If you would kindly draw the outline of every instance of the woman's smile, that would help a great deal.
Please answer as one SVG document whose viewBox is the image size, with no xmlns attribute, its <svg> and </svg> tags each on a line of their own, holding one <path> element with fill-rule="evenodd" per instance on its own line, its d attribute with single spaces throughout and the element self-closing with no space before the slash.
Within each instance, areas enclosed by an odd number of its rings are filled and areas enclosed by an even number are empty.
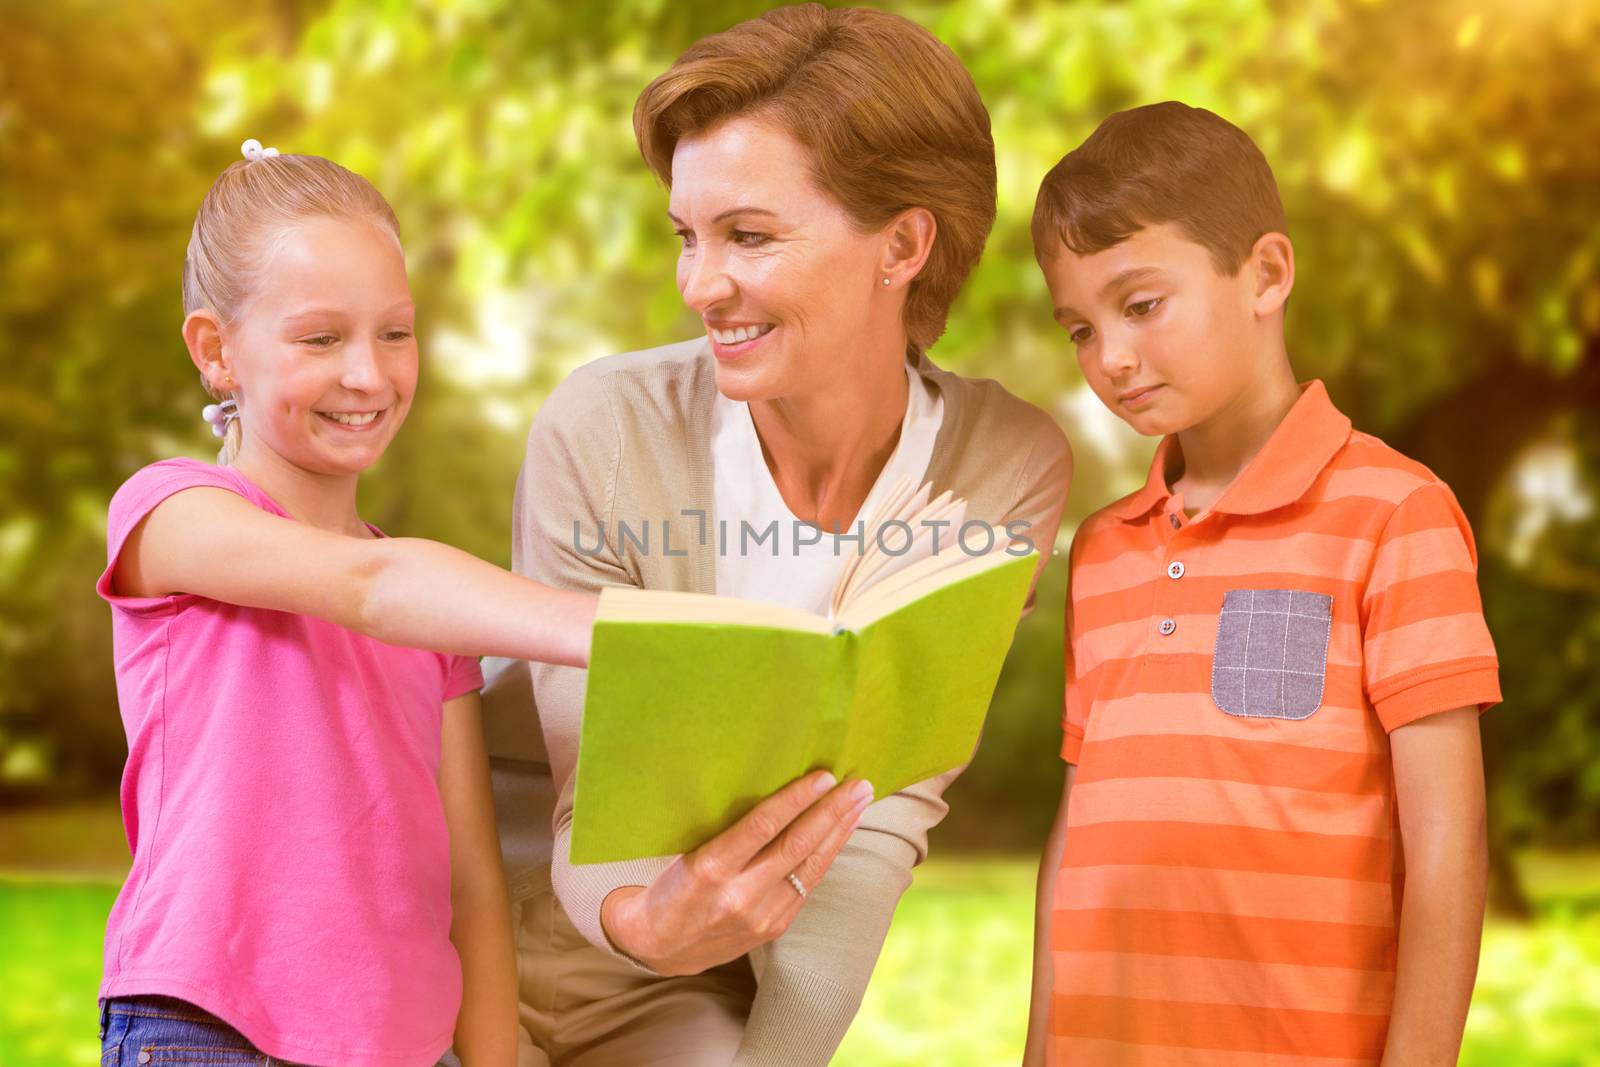
<svg viewBox="0 0 1600 1067">
<path fill-rule="evenodd" d="M 720 360 L 729 360 L 741 358 L 759 347 L 777 329 L 773 323 L 707 323 L 707 331 L 712 343 L 713 354 Z"/>
</svg>

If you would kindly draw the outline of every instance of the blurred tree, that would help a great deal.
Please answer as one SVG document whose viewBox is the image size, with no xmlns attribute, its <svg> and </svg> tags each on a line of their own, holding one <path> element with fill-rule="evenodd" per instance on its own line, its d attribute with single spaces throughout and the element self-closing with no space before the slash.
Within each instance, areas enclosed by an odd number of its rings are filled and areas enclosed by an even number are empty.
<svg viewBox="0 0 1600 1067">
<path fill-rule="evenodd" d="M 211 4 L 170 0 L 135 7 L 70 0 L 50 5 L 7 3 L 0 45 L 0 346 L 7 364 L 0 392 L 0 790 L 37 783 L 49 771 L 60 789 L 116 782 L 125 755 L 111 677 L 108 622 L 91 585 L 104 564 L 104 513 L 109 496 L 127 475 L 152 458 L 199 448 L 197 379 L 179 341 L 181 265 L 193 212 L 223 157 L 192 130 L 191 109 L 209 57 L 220 40 L 255 49 L 288 48 L 298 39 L 302 18 L 293 2 L 221 10 Z"/>
<path fill-rule="evenodd" d="M 246 134 L 288 150 L 324 153 L 373 178 L 401 215 L 431 361 L 412 424 L 367 486 L 363 507 L 382 526 L 451 541 L 504 563 L 510 491 L 528 418 L 563 374 L 594 355 L 691 336 L 697 325 L 676 296 L 664 194 L 638 160 L 629 123 L 634 96 L 688 44 L 767 5 L 626 0 L 599 8 L 525 0 L 265 6 L 221 19 L 172 0 L 136 15 L 81 2 L 9 16 L 0 133 L 4 265 L 0 340 L 21 368 L 0 390 L 8 439 L 0 444 L 0 620 L 0 731 L 48 726 L 61 766 L 104 776 L 114 759 L 103 613 L 84 590 L 99 564 L 96 525 L 108 492 L 141 461 L 207 445 L 194 413 L 202 399 L 176 341 L 178 265 L 193 206 Z M 1481 536 L 1486 597 L 1503 647 L 1508 709 L 1485 720 L 1497 804 L 1496 853 L 1504 901 L 1517 902 L 1506 833 L 1592 835 L 1600 788 L 1573 765 L 1571 737 L 1595 726 L 1589 652 L 1600 623 L 1592 591 L 1553 585 L 1510 557 L 1491 505 L 1520 508 L 1508 475 L 1532 445 L 1553 440 L 1577 459 L 1578 484 L 1594 487 L 1600 456 L 1576 443 L 1600 392 L 1600 8 L 1536 0 L 1516 5 L 1160 0 L 1123 4 L 964 0 L 945 4 L 885 4 L 929 26 L 967 62 L 991 110 L 1000 162 L 1000 212 L 988 253 L 961 296 L 934 358 L 961 371 L 997 377 L 1065 422 L 1081 454 L 1068 525 L 1129 487 L 1147 456 L 1084 415 L 1072 351 L 1050 321 L 1026 228 L 1038 177 L 1111 110 L 1170 97 L 1213 109 L 1247 129 L 1275 165 L 1300 259 L 1289 320 L 1291 350 L 1303 375 L 1322 376 L 1357 423 L 1429 464 L 1452 484 Z M 1001 845 L 1037 840 L 1055 793 L 1061 578 L 1020 634 L 979 759 L 952 798 L 986 813 L 980 837 Z M 1540 541 L 1537 557 L 1564 573 L 1594 574 L 1595 561 L 1564 519 Z"/>
</svg>

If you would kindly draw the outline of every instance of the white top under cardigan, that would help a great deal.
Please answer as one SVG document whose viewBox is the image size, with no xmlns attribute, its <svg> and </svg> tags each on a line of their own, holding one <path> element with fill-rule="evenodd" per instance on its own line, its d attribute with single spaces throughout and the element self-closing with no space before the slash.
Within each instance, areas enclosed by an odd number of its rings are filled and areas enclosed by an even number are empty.
<svg viewBox="0 0 1600 1067">
<path fill-rule="evenodd" d="M 908 401 L 897 444 L 858 512 L 839 537 L 796 518 L 783 499 L 768 468 L 747 402 L 732 400 L 717 392 L 712 415 L 711 452 L 713 471 L 717 595 L 767 602 L 826 615 L 834 585 L 844 565 L 878 534 L 861 527 L 902 477 L 919 486 L 925 479 L 943 417 L 945 404 L 939 392 L 907 363 Z"/>
</svg>

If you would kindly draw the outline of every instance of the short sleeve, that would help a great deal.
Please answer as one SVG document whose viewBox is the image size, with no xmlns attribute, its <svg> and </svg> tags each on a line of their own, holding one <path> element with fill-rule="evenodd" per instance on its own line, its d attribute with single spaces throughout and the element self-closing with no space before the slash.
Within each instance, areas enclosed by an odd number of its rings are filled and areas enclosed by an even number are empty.
<svg viewBox="0 0 1600 1067">
<path fill-rule="evenodd" d="M 1073 647 L 1075 642 L 1072 580 L 1076 573 L 1078 562 L 1078 541 L 1075 537 L 1069 556 L 1069 588 L 1066 600 L 1066 614 L 1063 628 L 1064 648 L 1064 693 L 1062 713 L 1063 740 L 1060 757 L 1067 763 L 1075 764 L 1079 762 L 1085 734 L 1087 707 L 1076 671 Z"/>
<path fill-rule="evenodd" d="M 134 611 L 169 604 L 171 597 L 127 597 L 114 593 L 112 579 L 126 540 L 145 518 L 161 503 L 179 491 L 200 487 L 219 488 L 249 498 L 248 486 L 228 469 L 196 460 L 181 458 L 161 461 L 142 468 L 127 480 L 114 495 L 108 510 L 107 531 L 107 564 L 96 584 L 96 592 L 110 604 L 125 610 Z"/>
<path fill-rule="evenodd" d="M 483 688 L 484 680 L 480 661 L 477 657 L 459 656 L 450 656 L 443 700 L 448 701 Z"/>
<path fill-rule="evenodd" d="M 1430 482 L 1413 491 L 1396 509 L 1379 537 L 1362 605 L 1363 675 L 1368 697 L 1386 731 L 1432 714 L 1469 706 L 1485 710 L 1500 700 L 1497 658 L 1484 616 L 1476 577 L 1477 555 L 1471 530 L 1453 494 L 1442 483 Z"/>
</svg>

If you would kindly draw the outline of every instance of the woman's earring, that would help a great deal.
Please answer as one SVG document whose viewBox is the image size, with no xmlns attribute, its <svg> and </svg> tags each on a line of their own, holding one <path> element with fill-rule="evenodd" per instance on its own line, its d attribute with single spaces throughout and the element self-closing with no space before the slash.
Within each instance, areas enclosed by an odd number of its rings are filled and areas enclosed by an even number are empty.
<svg viewBox="0 0 1600 1067">
<path fill-rule="evenodd" d="M 888 276 L 882 277 L 882 283 L 884 286 L 888 286 L 891 284 L 891 280 Z"/>
</svg>

